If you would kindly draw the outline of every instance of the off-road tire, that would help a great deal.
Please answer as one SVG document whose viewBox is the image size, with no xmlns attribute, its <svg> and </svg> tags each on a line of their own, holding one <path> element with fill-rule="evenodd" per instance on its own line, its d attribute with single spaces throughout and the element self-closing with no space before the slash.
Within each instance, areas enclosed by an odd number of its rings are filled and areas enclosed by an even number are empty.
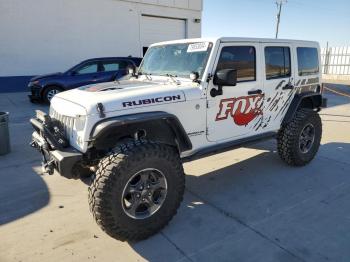
<svg viewBox="0 0 350 262">
<path fill-rule="evenodd" d="M 322 125 L 320 117 L 318 113 L 310 109 L 303 108 L 298 110 L 295 115 L 293 119 L 287 124 L 280 129 L 277 136 L 277 146 L 278 152 L 282 160 L 286 162 L 288 165 L 295 166 L 302 166 L 308 164 L 315 156 L 319 148 L 320 143 L 322 134 Z M 310 149 L 307 153 L 302 153 L 299 147 L 299 139 L 302 131 L 304 127 L 310 123 L 314 126 L 315 134 L 314 141 Z"/>
<path fill-rule="evenodd" d="M 176 213 L 179 206 L 182 200 L 185 186 L 185 180 L 183 168 L 177 150 L 173 147 L 153 142 L 143 140 L 124 143 L 119 146 L 99 162 L 97 173 L 92 176 L 93 181 L 89 189 L 89 201 L 90 209 L 97 223 L 107 234 L 116 239 L 123 241 L 136 241 L 145 239 L 161 230 L 172 218 Z M 167 192 L 166 197 L 162 205 L 157 212 L 145 219 L 136 219 L 127 215 L 123 209 L 123 205 L 121 200 L 124 187 L 129 179 L 136 173 L 144 168 L 156 168 L 164 173 L 167 181 Z"/>
<path fill-rule="evenodd" d="M 52 90 L 57 90 L 58 92 L 62 92 L 62 89 L 60 87 L 56 86 L 50 86 L 46 88 L 45 88 L 42 94 L 42 98 L 44 103 L 46 104 L 50 104 L 50 99 L 48 97 L 49 92 L 54 91 Z"/>
</svg>

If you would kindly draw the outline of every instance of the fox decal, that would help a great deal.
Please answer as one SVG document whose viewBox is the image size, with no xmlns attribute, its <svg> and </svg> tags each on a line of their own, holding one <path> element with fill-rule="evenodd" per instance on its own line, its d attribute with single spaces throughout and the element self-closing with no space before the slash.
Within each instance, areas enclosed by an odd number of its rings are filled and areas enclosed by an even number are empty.
<svg viewBox="0 0 350 262">
<path fill-rule="evenodd" d="M 263 114 L 261 107 L 262 107 L 264 95 L 262 93 L 257 95 L 247 96 L 235 98 L 221 99 L 219 107 L 219 111 L 216 117 L 216 121 L 224 120 L 231 116 L 235 124 L 240 126 L 244 126 L 248 125 L 251 121 L 259 115 Z"/>
</svg>

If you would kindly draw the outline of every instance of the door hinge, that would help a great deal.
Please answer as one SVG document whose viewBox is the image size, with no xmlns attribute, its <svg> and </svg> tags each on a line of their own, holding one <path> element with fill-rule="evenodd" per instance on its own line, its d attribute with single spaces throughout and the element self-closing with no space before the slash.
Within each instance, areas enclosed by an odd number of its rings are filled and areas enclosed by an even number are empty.
<svg viewBox="0 0 350 262">
<path fill-rule="evenodd" d="M 213 76 L 210 72 L 207 77 L 207 78 L 206 82 L 209 83 Z"/>
</svg>

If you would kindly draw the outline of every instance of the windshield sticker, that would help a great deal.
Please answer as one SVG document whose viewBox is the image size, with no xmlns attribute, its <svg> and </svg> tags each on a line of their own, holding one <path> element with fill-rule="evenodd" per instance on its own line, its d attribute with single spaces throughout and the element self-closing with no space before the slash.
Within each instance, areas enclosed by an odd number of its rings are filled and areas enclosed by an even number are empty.
<svg viewBox="0 0 350 262">
<path fill-rule="evenodd" d="M 196 52 L 203 52 L 207 51 L 209 44 L 209 42 L 201 42 L 197 43 L 194 43 L 189 45 L 187 51 L 187 53 Z"/>
</svg>

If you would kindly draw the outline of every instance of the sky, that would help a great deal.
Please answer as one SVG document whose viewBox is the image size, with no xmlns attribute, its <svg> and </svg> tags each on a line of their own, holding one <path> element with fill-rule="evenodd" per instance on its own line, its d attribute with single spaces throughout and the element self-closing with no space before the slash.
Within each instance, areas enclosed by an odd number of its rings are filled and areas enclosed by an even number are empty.
<svg viewBox="0 0 350 262">
<path fill-rule="evenodd" d="M 327 40 L 330 46 L 350 46 L 350 0 L 288 0 L 288 2 L 282 6 L 281 19 L 279 33 L 279 38 L 310 40 L 318 41 L 322 48 L 326 46 Z M 251 37 L 260 37 L 275 38 L 277 8 L 275 0 L 203 0 L 204 6 L 202 21 L 202 37 L 224 36 Z"/>
</svg>

